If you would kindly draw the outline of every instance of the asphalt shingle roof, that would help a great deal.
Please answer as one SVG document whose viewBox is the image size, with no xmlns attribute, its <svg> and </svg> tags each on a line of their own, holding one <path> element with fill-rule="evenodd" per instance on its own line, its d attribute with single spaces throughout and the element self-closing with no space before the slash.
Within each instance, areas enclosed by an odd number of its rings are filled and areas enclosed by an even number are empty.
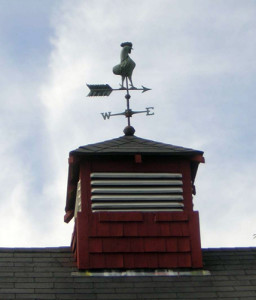
<svg viewBox="0 0 256 300">
<path fill-rule="evenodd" d="M 71 154 L 81 154 L 85 155 L 100 154 L 132 154 L 141 153 L 145 154 L 172 155 L 194 155 L 203 154 L 202 151 L 195 150 L 178 146 L 157 142 L 150 140 L 145 139 L 134 136 L 123 136 L 121 137 L 97 143 L 79 147 L 79 148 L 71 152 Z"/>
<path fill-rule="evenodd" d="M 111 277 L 72 276 L 72 272 L 77 272 L 69 246 L 61 248 L 15 249 L 4 248 L 0 249 L 0 299 L 70 299 L 142 299 L 146 300 L 153 299 L 224 299 L 229 300 L 256 299 L 256 248 L 203 249 L 204 270 L 210 271 L 211 275 L 203 276 L 177 276 L 163 277 L 159 276 Z"/>
</svg>

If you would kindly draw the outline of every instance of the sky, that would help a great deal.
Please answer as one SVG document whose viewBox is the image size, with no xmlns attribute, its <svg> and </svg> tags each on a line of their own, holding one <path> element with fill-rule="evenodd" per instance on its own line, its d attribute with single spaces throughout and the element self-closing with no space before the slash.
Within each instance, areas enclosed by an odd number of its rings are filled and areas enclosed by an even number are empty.
<svg viewBox="0 0 256 300">
<path fill-rule="evenodd" d="M 143 0 L 139 1 L 107 0 L 98 1 L 90 0 L 0 0 L 0 62 L 1 66 L 0 83 L 0 161 L 1 165 L 0 182 L 1 197 L 0 202 L 0 247 L 42 247 L 69 246 L 74 222 L 67 224 L 63 222 L 66 195 L 69 152 L 81 146 L 122 136 L 127 120 L 123 117 L 114 117 L 104 121 L 100 113 L 105 112 L 119 113 L 125 110 L 125 100 L 122 92 L 113 92 L 110 97 L 94 98 L 85 97 L 89 91 L 86 84 L 108 83 L 114 88 L 119 88 L 120 78 L 112 73 L 113 66 L 119 63 L 122 42 L 130 41 L 134 44 L 131 58 L 137 63 L 133 75 L 133 84 L 138 87 L 142 85 L 152 89 L 145 93 L 131 92 L 131 106 L 132 110 L 143 110 L 147 107 L 154 107 L 155 116 L 135 115 L 131 121 L 139 137 L 204 151 L 206 163 L 199 166 L 196 181 L 197 194 L 194 198 L 194 209 L 199 211 L 202 248 L 256 246 L 256 239 L 252 238 L 256 231 L 256 136 L 255 132 L 256 22 L 256 1 L 240 0 Z"/>
</svg>

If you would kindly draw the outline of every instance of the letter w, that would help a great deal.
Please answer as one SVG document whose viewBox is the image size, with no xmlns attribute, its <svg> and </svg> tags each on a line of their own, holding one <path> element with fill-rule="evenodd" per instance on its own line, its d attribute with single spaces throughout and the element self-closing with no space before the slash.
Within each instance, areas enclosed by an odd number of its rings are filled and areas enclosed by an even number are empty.
<svg viewBox="0 0 256 300">
<path fill-rule="evenodd" d="M 111 112 L 104 112 L 106 113 L 101 113 L 104 119 L 105 120 L 110 118 L 111 114 Z"/>
</svg>

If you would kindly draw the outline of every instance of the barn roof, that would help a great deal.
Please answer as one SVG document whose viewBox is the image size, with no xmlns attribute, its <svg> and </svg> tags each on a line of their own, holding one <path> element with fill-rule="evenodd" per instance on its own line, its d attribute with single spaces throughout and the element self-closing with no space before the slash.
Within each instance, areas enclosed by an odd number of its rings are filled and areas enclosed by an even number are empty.
<svg viewBox="0 0 256 300">
<path fill-rule="evenodd" d="M 75 150 L 70 152 L 72 154 L 81 155 L 85 155 L 116 154 L 136 154 L 138 153 L 145 154 L 170 155 L 185 155 L 192 156 L 197 155 L 201 155 L 204 153 L 201 151 L 182 147 L 158 142 L 141 138 L 136 136 L 121 136 L 121 137 L 93 144 L 82 146 Z"/>
<path fill-rule="evenodd" d="M 116 277 L 92 276 L 86 276 L 85 272 L 79 273 L 75 266 L 69 246 L 59 248 L 38 248 L 18 249 L 0 248 L 0 299 L 70 299 L 146 299 L 230 299 L 234 300 L 243 299 L 256 299 L 256 248 L 237 248 L 203 249 L 204 270 L 209 271 L 211 275 L 207 275 L 161 276 L 120 276 Z"/>
</svg>

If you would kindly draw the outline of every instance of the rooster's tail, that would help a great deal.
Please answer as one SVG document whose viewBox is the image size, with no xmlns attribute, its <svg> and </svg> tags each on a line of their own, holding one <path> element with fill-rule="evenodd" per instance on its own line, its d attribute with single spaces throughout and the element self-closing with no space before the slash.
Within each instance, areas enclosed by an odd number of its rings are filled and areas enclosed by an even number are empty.
<svg viewBox="0 0 256 300">
<path fill-rule="evenodd" d="M 121 65 L 119 64 L 113 67 L 113 73 L 116 75 L 121 75 Z"/>
</svg>

